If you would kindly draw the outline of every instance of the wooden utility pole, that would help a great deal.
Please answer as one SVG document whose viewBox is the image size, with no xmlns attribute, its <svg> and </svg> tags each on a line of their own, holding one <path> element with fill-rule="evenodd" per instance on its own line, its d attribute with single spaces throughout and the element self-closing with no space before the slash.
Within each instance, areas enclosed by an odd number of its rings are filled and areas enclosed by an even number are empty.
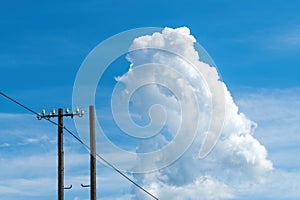
<svg viewBox="0 0 300 200">
<path fill-rule="evenodd" d="M 90 105 L 92 106 L 89 106 L 89 111 L 90 129 L 90 199 L 92 200 L 96 200 L 96 150 L 95 131 L 95 115 L 94 106 Z"/>
<path fill-rule="evenodd" d="M 60 108 L 58 110 L 58 200 L 64 200 L 64 158 L 63 141 L 63 110 L 64 109 Z"/>
<path fill-rule="evenodd" d="M 69 109 L 67 108 L 64 113 L 62 108 L 58 108 L 58 114 L 55 114 L 55 109 L 54 109 L 47 115 L 45 115 L 45 109 L 42 110 L 42 114 L 38 114 L 37 117 L 40 120 L 44 118 L 48 120 L 51 118 L 56 117 L 58 118 L 58 124 L 57 122 L 58 128 L 58 200 L 64 200 L 64 189 L 72 189 L 72 184 L 68 187 L 64 187 L 64 159 L 63 140 L 63 132 L 64 128 L 63 121 L 63 117 L 69 117 L 74 118 L 72 117 L 77 116 L 82 117 L 84 114 L 84 110 L 81 110 L 81 113 L 78 107 L 75 112 L 69 113 Z"/>
</svg>

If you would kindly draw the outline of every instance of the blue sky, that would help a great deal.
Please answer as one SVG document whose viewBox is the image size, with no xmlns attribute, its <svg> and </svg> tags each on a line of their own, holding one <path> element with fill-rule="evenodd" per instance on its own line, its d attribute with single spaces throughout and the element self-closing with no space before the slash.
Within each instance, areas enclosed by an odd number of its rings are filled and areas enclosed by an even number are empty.
<svg viewBox="0 0 300 200">
<path fill-rule="evenodd" d="M 38 111 L 44 108 L 49 109 L 61 107 L 72 107 L 72 90 L 76 74 L 81 64 L 90 51 L 102 41 L 113 35 L 126 30 L 141 27 L 175 27 L 188 26 L 196 39 L 209 53 L 215 62 L 224 81 L 241 111 L 258 124 L 255 136 L 267 149 L 269 158 L 277 169 L 286 177 L 300 177 L 299 147 L 300 93 L 300 61 L 299 57 L 300 45 L 300 15 L 299 11 L 300 1 L 221 1 L 134 1 L 43 1 L 15 1 L 1 2 L 0 11 L 0 90 Z M 29 113 L 1 97 L 0 102 L 0 172 L 0 195 L 9 200 L 23 199 L 22 195 L 27 195 L 27 199 L 52 199 L 56 197 L 54 177 L 56 176 L 56 128 L 46 122 L 38 121 Z M 70 136 L 66 135 L 66 184 L 73 184 L 75 188 L 66 192 L 66 199 L 88 199 L 88 191 L 79 187 L 80 182 L 88 182 L 88 155 L 85 149 L 76 143 Z M 98 198 L 113 199 L 130 195 L 132 189 L 130 184 L 109 169 L 98 164 L 99 180 Z M 294 196 L 277 195 L 278 199 L 298 199 L 300 195 L 296 189 L 300 187 L 298 182 L 291 178 L 289 181 L 295 189 Z M 257 199 L 277 198 L 267 195 L 272 192 L 272 187 L 257 192 Z M 250 199 L 253 193 L 236 193 L 236 199 Z M 66 120 L 66 125 L 75 130 L 71 120 Z M 36 181 L 48 184 L 37 188 Z M 286 186 L 276 186 L 284 191 Z M 32 192 L 27 188 L 33 188 Z"/>
</svg>

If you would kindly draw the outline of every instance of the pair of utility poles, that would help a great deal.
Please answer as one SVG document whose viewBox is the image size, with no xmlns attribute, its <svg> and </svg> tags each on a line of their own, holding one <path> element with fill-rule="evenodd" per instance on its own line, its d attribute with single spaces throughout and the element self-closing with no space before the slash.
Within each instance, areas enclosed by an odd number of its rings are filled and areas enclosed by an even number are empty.
<svg viewBox="0 0 300 200">
<path fill-rule="evenodd" d="M 64 186 L 64 159 L 63 136 L 63 132 L 64 128 L 63 121 L 63 117 L 72 117 L 77 116 L 82 117 L 84 113 L 83 109 L 80 112 L 77 107 L 75 112 L 69 113 L 69 109 L 67 108 L 64 113 L 62 108 L 58 108 L 58 114 L 55 114 L 55 110 L 53 108 L 52 112 L 45 116 L 45 110 L 42 111 L 42 114 L 38 114 L 37 118 L 40 119 L 44 118 L 49 119 L 54 117 L 58 117 L 58 200 L 64 200 L 64 189 L 72 189 L 72 184 L 69 188 Z M 95 115 L 94 106 L 89 106 L 90 136 L 90 186 L 89 184 L 90 190 L 90 200 L 96 200 L 96 151 L 95 128 Z M 88 187 L 87 185 L 83 187 Z"/>
</svg>

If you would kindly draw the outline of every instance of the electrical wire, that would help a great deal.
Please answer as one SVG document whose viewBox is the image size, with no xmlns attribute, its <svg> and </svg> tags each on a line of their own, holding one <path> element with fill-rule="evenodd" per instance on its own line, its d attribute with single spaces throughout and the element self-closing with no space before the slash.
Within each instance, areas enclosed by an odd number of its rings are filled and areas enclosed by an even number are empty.
<svg viewBox="0 0 300 200">
<path fill-rule="evenodd" d="M 144 188 L 120 170 L 97 153 L 96 152 L 96 156 L 100 159 L 106 164 L 122 176 L 133 184 L 140 189 L 146 193 L 153 198 L 157 200 L 159 200 L 158 198 Z M 18 105 L 22 107 L 28 111 L 36 115 L 39 115 L 39 113 L 33 110 L 16 100 L 12 98 L 4 93 L 0 91 L 0 95 L 4 96 L 4 97 Z M 72 136 L 82 145 L 88 149 L 90 152 L 90 147 L 86 144 L 77 136 L 71 131 L 66 127 L 64 125 L 63 128 L 65 130 Z M 62 126 L 48 118 L 42 118 L 44 119 L 55 125 L 60 126 Z"/>
<path fill-rule="evenodd" d="M 4 96 L 4 97 L 18 105 L 22 107 L 28 111 L 36 115 L 39 115 L 39 113 L 35 111 L 32 109 L 31 109 L 18 101 L 12 98 L 4 93 L 0 91 L 0 95 Z M 48 118 L 43 118 L 46 120 L 55 125 L 57 125 L 59 124 L 55 122 Z"/>
<path fill-rule="evenodd" d="M 96 152 L 96 156 L 118 173 L 137 187 L 152 197 L 157 200 L 159 200 L 158 198 L 145 189 L 137 183 L 134 181 L 128 176 L 118 169 L 97 153 Z M 89 150 L 90 150 L 90 147 L 86 144 L 78 137 L 75 134 L 65 127 L 63 127 L 64 129 L 65 130 L 71 135 L 80 143 L 84 146 Z"/>
<path fill-rule="evenodd" d="M 23 104 L 12 98 L 0 91 L 0 94 L 11 101 L 22 107 L 28 111 L 36 115 L 38 115 L 38 113 L 28 107 Z"/>
</svg>

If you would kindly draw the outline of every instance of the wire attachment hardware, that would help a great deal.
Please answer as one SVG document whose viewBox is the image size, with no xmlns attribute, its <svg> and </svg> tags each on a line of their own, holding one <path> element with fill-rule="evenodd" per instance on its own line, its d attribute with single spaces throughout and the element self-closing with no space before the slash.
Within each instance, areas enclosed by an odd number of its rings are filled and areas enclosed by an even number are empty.
<svg viewBox="0 0 300 200">
<path fill-rule="evenodd" d="M 65 189 L 71 189 L 72 187 L 72 183 L 70 186 L 66 187 L 63 188 Z"/>
<path fill-rule="evenodd" d="M 81 184 L 81 187 L 86 188 L 86 187 L 90 187 L 90 185 L 87 185 Z"/>
</svg>

